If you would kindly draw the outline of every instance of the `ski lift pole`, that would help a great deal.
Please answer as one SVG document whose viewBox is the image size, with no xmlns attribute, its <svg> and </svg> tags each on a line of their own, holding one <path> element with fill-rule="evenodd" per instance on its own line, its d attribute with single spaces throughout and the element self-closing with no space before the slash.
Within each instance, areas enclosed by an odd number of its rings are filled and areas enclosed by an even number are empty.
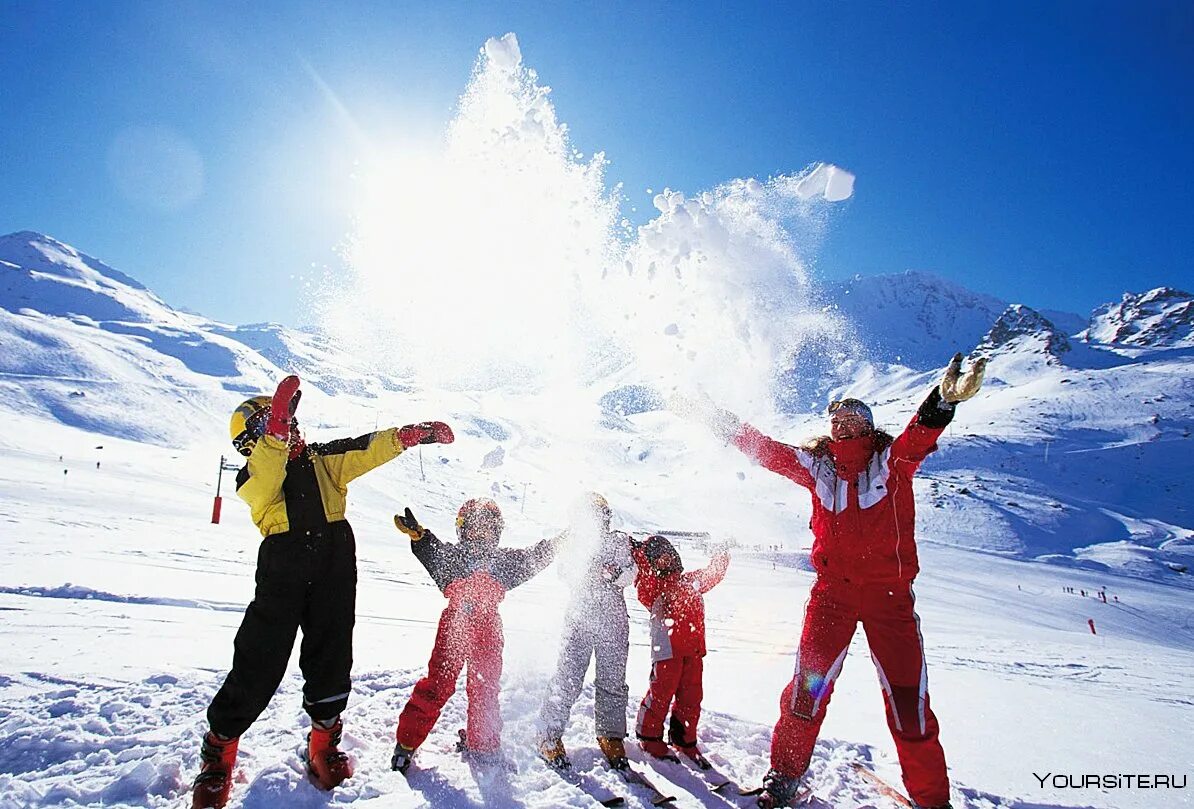
<svg viewBox="0 0 1194 809">
<path fill-rule="evenodd" d="M 211 521 L 212 524 L 219 524 L 220 520 L 222 505 L 221 489 L 222 481 L 222 474 L 224 470 L 233 471 L 239 467 L 228 464 L 225 456 L 221 455 L 220 460 L 217 481 L 217 488 L 214 500 Z"/>
</svg>

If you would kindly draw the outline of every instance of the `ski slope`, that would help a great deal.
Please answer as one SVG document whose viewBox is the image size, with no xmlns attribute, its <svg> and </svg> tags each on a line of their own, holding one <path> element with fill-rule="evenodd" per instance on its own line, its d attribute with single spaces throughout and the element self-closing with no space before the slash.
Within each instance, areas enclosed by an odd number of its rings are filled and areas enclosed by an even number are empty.
<svg viewBox="0 0 1194 809">
<path fill-rule="evenodd" d="M 0 574 L 0 672 L 0 807 L 178 806 L 194 774 L 206 707 L 230 663 L 232 637 L 251 592 L 257 536 L 242 505 L 229 498 L 221 525 L 208 524 L 214 485 L 213 446 L 176 451 L 115 439 L 96 451 L 94 434 L 14 416 L 0 451 L 0 553 L 6 561 Z M 1089 791 L 1042 789 L 1031 773 L 1188 773 L 1194 710 L 1190 655 L 1194 648 L 1194 612 L 1188 591 L 1157 583 L 982 555 L 925 543 L 918 592 L 933 693 L 959 807 L 1184 806 L 1188 792 Z M 452 748 L 466 705 L 457 693 L 419 757 L 426 771 L 407 780 L 387 769 L 396 717 L 426 663 L 443 600 L 389 521 L 391 513 L 409 504 L 429 527 L 449 526 L 457 503 L 502 475 L 473 465 L 447 474 L 427 450 L 422 481 L 414 451 L 355 483 L 350 502 L 359 545 L 359 594 L 353 696 L 346 714 L 346 746 L 358 773 L 329 797 L 307 782 L 296 754 L 307 725 L 296 661 L 267 712 L 243 739 L 233 806 L 550 807 L 594 805 L 589 799 L 538 764 L 533 753 L 534 722 L 554 660 L 565 591 L 551 569 L 509 596 L 502 608 L 508 637 L 503 688 L 504 749 L 518 769 L 505 778 L 477 780 Z M 709 644 L 702 740 L 712 760 L 743 783 L 754 783 L 766 770 L 769 733 L 780 691 L 788 678 L 811 574 L 800 551 L 767 552 L 738 550 L 725 582 L 708 595 Z M 883 719 L 880 693 L 860 632 L 836 690 L 811 773 L 818 794 L 835 807 L 890 807 L 851 772 L 849 762 L 864 761 L 898 784 L 898 768 Z M 567 499 L 561 491 L 539 490 L 523 514 L 517 492 L 497 494 L 507 514 L 507 543 L 525 545 L 558 527 L 545 503 Z M 681 771 L 664 764 L 651 774 L 685 807 L 730 805 Z M 580 768 L 596 763 L 590 685 L 577 705 L 566 742 Z M 646 612 L 632 603 L 631 696 L 644 693 L 650 668 Z M 683 547 L 687 565 L 704 564 L 700 547 Z M 653 499 L 679 513 L 663 487 Z M 465 439 L 443 450 L 468 456 Z M 1092 596 L 1106 586 L 1110 604 Z"/>
</svg>

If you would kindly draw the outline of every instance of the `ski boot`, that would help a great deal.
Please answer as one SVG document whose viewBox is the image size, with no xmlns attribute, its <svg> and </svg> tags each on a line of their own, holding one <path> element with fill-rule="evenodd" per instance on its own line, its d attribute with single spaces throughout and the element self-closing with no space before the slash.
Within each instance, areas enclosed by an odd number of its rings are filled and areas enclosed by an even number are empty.
<svg viewBox="0 0 1194 809">
<path fill-rule="evenodd" d="M 413 758 L 416 748 L 406 746 L 397 742 L 391 760 L 391 770 L 405 774 L 413 762 Z"/>
<path fill-rule="evenodd" d="M 699 750 L 695 738 L 690 742 L 686 741 L 684 725 L 672 716 L 669 725 L 669 731 L 668 735 L 670 744 L 677 752 L 690 760 L 699 768 L 703 770 L 711 770 L 712 766 Z"/>
<path fill-rule="evenodd" d="M 225 806 L 230 794 L 232 785 L 232 773 L 237 754 L 239 737 L 225 739 L 210 731 L 205 735 L 201 748 L 201 769 L 193 784 L 192 809 L 218 809 Z"/>
<path fill-rule="evenodd" d="M 664 741 L 662 737 L 647 737 L 636 733 L 636 737 L 642 750 L 649 755 L 655 758 L 679 763 L 679 759 L 676 755 Z"/>
<path fill-rule="evenodd" d="M 688 759 L 698 768 L 702 770 L 710 770 L 713 766 L 701 752 L 696 744 L 694 743 L 690 745 L 672 744 L 680 755 Z"/>
<path fill-rule="evenodd" d="M 566 770 L 571 768 L 571 763 L 568 758 L 561 739 L 557 737 L 541 739 L 538 746 L 538 753 L 548 766 L 557 770 Z"/>
<path fill-rule="evenodd" d="M 456 748 L 471 768 L 477 768 L 483 771 L 491 773 L 504 772 L 509 773 L 516 772 L 517 768 L 512 760 L 508 759 L 500 749 L 486 750 L 472 748 L 468 746 L 467 732 L 464 728 L 457 730 L 458 738 Z"/>
<path fill-rule="evenodd" d="M 625 770 L 629 768 L 629 764 L 622 737 L 597 736 L 597 742 L 599 747 L 606 759 L 610 768 L 614 770 Z"/>
<path fill-rule="evenodd" d="M 322 789 L 331 790 L 351 776 L 353 772 L 351 763 L 347 755 L 338 749 L 342 734 L 342 721 L 337 717 L 333 725 L 326 727 L 318 722 L 314 722 L 308 737 L 307 759 L 308 771 Z"/>
<path fill-rule="evenodd" d="M 764 791 L 758 798 L 756 804 L 761 809 L 774 809 L 793 806 L 793 801 L 800 795 L 800 777 L 787 776 L 771 769 L 763 778 Z"/>
</svg>

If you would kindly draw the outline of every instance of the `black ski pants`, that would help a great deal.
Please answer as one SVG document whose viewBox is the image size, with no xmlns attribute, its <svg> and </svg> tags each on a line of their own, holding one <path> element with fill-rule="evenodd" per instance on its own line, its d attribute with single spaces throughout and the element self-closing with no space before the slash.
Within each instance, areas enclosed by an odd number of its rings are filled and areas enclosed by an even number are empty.
<svg viewBox="0 0 1194 809">
<path fill-rule="evenodd" d="M 299 664 L 304 677 L 304 708 L 314 720 L 332 719 L 345 709 L 351 686 L 352 645 L 357 577 L 354 536 L 348 521 L 337 521 L 309 533 L 293 531 L 264 538 L 259 549 L 254 600 L 249 604 L 234 641 L 233 667 L 207 711 L 211 730 L 228 738 L 240 736 L 263 712 L 283 678 L 299 628 L 303 634 Z"/>
</svg>

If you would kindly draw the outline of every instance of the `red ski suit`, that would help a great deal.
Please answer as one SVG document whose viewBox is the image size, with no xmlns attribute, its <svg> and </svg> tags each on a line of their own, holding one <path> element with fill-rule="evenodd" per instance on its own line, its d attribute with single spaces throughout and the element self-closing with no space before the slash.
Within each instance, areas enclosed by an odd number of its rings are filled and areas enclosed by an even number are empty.
<svg viewBox="0 0 1194 809">
<path fill-rule="evenodd" d="M 498 701 L 503 660 L 504 637 L 498 608 L 507 591 L 527 581 L 550 563 L 557 549 L 552 540 L 544 540 L 528 549 L 481 549 L 468 543 L 444 543 L 428 530 L 421 539 L 412 541 L 412 549 L 449 601 L 440 618 L 427 675 L 418 682 L 400 715 L 396 734 L 398 742 L 408 748 L 417 748 L 426 739 L 447 701 L 455 691 L 457 679 L 467 662 L 466 692 L 468 699 L 466 747 L 473 752 L 494 752 L 499 749 L 502 723 Z"/>
<path fill-rule="evenodd" d="M 641 546 L 631 552 L 638 568 L 635 584 L 640 602 L 650 610 L 653 661 L 650 686 L 640 705 L 636 728 L 638 738 L 662 743 L 664 722 L 670 706 L 672 716 L 669 733 L 671 743 L 683 747 L 695 746 L 703 696 L 703 659 L 706 654 L 703 595 L 723 580 L 729 563 L 729 554 L 721 553 L 714 557 L 706 568 L 691 572 L 677 572 L 661 576 L 653 569 Z"/>
<path fill-rule="evenodd" d="M 811 560 L 817 574 L 806 609 L 793 678 L 781 695 L 780 716 L 772 738 L 771 767 L 784 775 L 801 776 L 807 769 L 832 691 L 858 623 L 862 623 L 882 687 L 888 724 L 895 742 L 905 785 L 911 798 L 920 805 L 935 806 L 948 802 L 949 788 L 944 754 L 938 739 L 938 723 L 929 705 L 923 644 L 911 584 L 919 569 L 914 538 L 915 517 L 912 478 L 922 461 L 936 449 L 936 440 L 952 418 L 954 406 L 944 402 L 935 387 L 903 433 L 887 446 L 873 436 L 828 442 L 822 452 L 780 444 L 747 424 L 733 437 L 733 444 L 767 468 L 810 490 L 813 504 L 812 528 L 814 539 Z"/>
</svg>

